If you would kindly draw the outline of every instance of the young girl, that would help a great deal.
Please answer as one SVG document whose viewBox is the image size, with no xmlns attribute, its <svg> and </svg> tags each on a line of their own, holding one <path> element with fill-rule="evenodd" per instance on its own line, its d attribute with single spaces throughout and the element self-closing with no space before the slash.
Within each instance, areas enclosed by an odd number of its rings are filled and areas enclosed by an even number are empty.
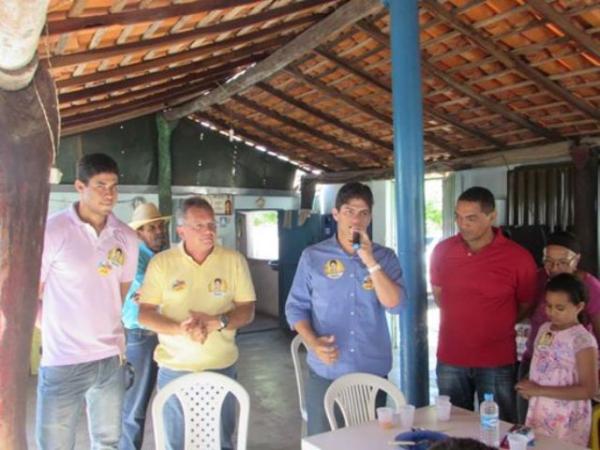
<svg viewBox="0 0 600 450">
<path fill-rule="evenodd" d="M 529 378 L 521 381 L 516 386 L 518 393 L 529 401 L 526 424 L 534 428 L 536 432 L 583 446 L 588 446 L 591 424 L 591 398 L 596 394 L 598 387 L 598 353 L 596 339 L 579 323 L 578 316 L 586 304 L 586 288 L 574 275 L 562 274 L 554 277 L 547 284 L 545 297 L 547 314 L 550 320 L 541 326 L 535 340 Z"/>
</svg>

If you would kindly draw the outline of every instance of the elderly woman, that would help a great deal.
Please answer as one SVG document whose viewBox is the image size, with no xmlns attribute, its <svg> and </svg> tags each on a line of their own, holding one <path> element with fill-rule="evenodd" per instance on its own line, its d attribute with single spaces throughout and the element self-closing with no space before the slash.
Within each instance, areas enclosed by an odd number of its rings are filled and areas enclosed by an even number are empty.
<svg viewBox="0 0 600 450">
<path fill-rule="evenodd" d="M 519 371 L 520 380 L 527 375 L 532 357 L 534 341 L 540 326 L 549 320 L 546 314 L 544 295 L 545 286 L 548 280 L 561 273 L 575 274 L 585 285 L 588 292 L 589 300 L 584 311 L 588 322 L 587 326 L 600 344 L 600 280 L 588 273 L 577 268 L 581 255 L 581 247 L 579 241 L 573 234 L 566 232 L 555 232 L 549 236 L 544 250 L 543 261 L 544 267 L 538 271 L 538 287 L 535 302 L 530 319 L 531 327 L 525 351 L 523 355 Z M 527 409 L 527 401 L 518 397 L 518 413 L 520 422 L 524 420 Z"/>
</svg>

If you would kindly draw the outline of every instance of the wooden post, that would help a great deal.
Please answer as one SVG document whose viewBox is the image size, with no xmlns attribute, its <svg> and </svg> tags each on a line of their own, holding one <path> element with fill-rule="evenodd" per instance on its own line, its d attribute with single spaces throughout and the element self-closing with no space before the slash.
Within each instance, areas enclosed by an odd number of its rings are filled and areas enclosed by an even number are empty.
<svg viewBox="0 0 600 450">
<path fill-rule="evenodd" d="M 167 121 L 163 115 L 159 113 L 156 116 L 156 121 L 158 133 L 158 166 L 159 170 L 158 174 L 159 196 L 159 209 L 163 215 L 172 215 L 172 169 L 171 138 L 172 132 L 176 127 L 179 120 L 171 121 Z"/>
<path fill-rule="evenodd" d="M 55 88 L 49 73 L 43 68 L 39 68 L 32 82 L 20 91 L 0 91 L 0 337 L 0 449 L 26 450 L 26 404 L 31 338 L 36 313 L 40 265 L 49 193 L 49 173 L 53 152 L 58 143 L 58 108 Z"/>
<path fill-rule="evenodd" d="M 571 146 L 570 153 L 575 167 L 574 188 L 574 231 L 582 245 L 582 253 L 580 267 L 596 276 L 598 275 L 598 248 L 597 231 L 598 221 L 597 216 L 598 210 L 597 206 L 598 188 L 598 157 L 596 152 L 586 145 Z"/>
</svg>

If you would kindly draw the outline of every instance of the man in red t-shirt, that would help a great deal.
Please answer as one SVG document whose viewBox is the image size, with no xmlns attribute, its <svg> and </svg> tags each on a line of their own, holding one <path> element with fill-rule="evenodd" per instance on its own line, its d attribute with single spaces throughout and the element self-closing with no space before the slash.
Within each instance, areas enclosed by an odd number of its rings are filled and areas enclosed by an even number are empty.
<svg viewBox="0 0 600 450">
<path fill-rule="evenodd" d="M 455 213 L 459 234 L 439 243 L 434 250 L 431 259 L 430 275 L 434 298 L 440 309 L 441 315 L 439 337 L 437 375 L 440 395 L 449 395 L 453 404 L 473 411 L 475 391 L 481 403 L 484 393 L 492 393 L 499 406 L 501 420 L 516 422 L 515 364 L 516 360 L 515 325 L 518 314 L 523 313 L 529 308 L 534 297 L 536 285 L 536 264 L 528 251 L 504 237 L 499 229 L 493 227 L 496 217 L 494 195 L 483 187 L 472 187 L 461 194 L 457 202 Z"/>
</svg>

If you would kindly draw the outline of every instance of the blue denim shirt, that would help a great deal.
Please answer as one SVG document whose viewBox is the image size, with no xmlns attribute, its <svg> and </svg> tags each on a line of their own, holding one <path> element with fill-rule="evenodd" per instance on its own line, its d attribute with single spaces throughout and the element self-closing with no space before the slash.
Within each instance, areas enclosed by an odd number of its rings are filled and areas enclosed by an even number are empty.
<svg viewBox="0 0 600 450">
<path fill-rule="evenodd" d="M 377 298 L 367 269 L 358 256 L 345 254 L 335 235 L 333 237 L 305 249 L 302 254 L 286 304 L 286 316 L 291 328 L 300 320 L 308 320 L 317 336 L 334 335 L 340 354 L 338 361 L 330 366 L 323 363 L 310 350 L 307 359 L 308 364 L 318 375 L 328 379 L 335 379 L 350 372 L 365 372 L 387 377 L 392 365 L 391 345 L 385 311 L 395 314 L 400 312 L 402 303 L 394 308 L 386 309 Z M 389 278 L 402 287 L 402 272 L 398 259 L 392 250 L 374 243 L 373 252 L 375 259 Z"/>
<path fill-rule="evenodd" d="M 139 312 L 139 307 L 133 298 L 135 294 L 142 286 L 146 270 L 150 260 L 155 254 L 144 242 L 141 242 L 139 246 L 139 252 L 137 270 L 136 275 L 130 286 L 130 288 L 126 296 L 122 311 L 122 321 L 125 328 L 132 329 L 142 328 L 138 322 Z"/>
</svg>

